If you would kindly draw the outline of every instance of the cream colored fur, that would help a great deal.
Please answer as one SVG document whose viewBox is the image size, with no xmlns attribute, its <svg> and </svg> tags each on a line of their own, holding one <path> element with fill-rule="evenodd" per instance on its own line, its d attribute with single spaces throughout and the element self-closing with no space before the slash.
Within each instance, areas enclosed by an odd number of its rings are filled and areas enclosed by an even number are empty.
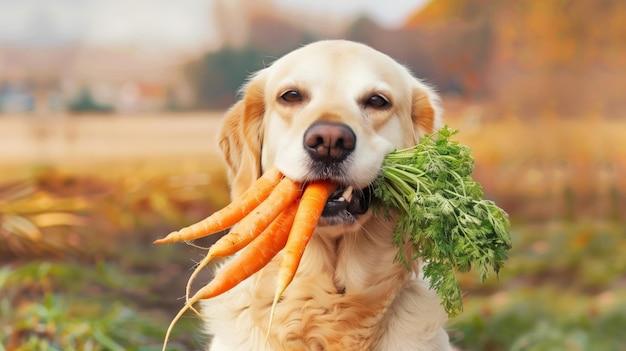
<svg viewBox="0 0 626 351">
<path fill-rule="evenodd" d="M 268 333 L 269 312 L 274 294 L 279 256 L 261 271 L 225 294 L 202 302 L 202 312 L 206 317 L 206 330 L 213 338 L 209 351 L 235 350 L 261 351 L 266 350 L 349 350 L 402 351 L 451 350 L 445 328 L 447 317 L 436 295 L 422 278 L 417 263 L 411 271 L 393 261 L 398 249 L 390 241 L 394 223 L 368 212 L 352 224 L 318 227 L 306 249 L 294 280 L 277 306 L 272 326 Z M 356 134 L 357 146 L 347 163 L 347 176 L 355 187 L 363 187 L 372 182 L 386 153 L 396 148 L 414 145 L 422 134 L 439 128 L 442 123 L 438 97 L 432 89 L 413 77 L 408 70 L 387 56 L 364 45 L 346 41 L 320 41 L 294 51 L 253 76 L 243 91 L 243 98 L 227 114 L 220 136 L 220 144 L 228 166 L 233 197 L 240 194 L 271 164 L 276 164 L 284 174 L 298 181 L 307 180 L 306 153 L 302 147 L 303 134 L 307 127 L 317 121 L 341 122 L 350 126 Z M 371 94 L 379 94 L 391 101 L 390 109 L 371 109 L 361 103 Z M 298 90 L 307 98 L 298 104 L 285 104 L 280 101 L 281 94 L 290 89 Z"/>
</svg>

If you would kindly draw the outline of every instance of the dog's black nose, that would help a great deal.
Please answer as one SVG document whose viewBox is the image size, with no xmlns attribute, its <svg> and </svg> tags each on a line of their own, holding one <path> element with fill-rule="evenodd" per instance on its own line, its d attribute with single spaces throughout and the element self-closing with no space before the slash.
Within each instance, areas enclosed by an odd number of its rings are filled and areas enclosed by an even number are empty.
<svg viewBox="0 0 626 351">
<path fill-rule="evenodd" d="M 356 136 L 353 130 L 348 126 L 341 123 L 319 122 L 310 126 L 305 132 L 303 142 L 305 148 L 313 160 L 329 163 L 342 161 L 356 148 Z"/>
</svg>

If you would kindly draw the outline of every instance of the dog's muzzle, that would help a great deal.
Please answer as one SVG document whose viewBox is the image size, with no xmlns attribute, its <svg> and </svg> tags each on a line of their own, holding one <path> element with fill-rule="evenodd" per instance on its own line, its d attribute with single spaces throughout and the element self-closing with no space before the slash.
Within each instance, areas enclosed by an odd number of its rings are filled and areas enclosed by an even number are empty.
<svg viewBox="0 0 626 351">
<path fill-rule="evenodd" d="M 346 178 L 347 161 L 355 149 L 357 140 L 355 133 L 350 126 L 342 123 L 326 122 L 316 122 L 307 129 L 303 138 L 303 146 L 310 158 L 309 168 L 313 179 L 331 179 L 342 183 Z M 326 225 L 349 224 L 355 222 L 357 217 L 367 212 L 371 199 L 371 192 L 369 187 L 362 189 L 356 189 L 352 186 L 344 185 L 339 187 L 329 198 L 323 210 L 319 225 Z"/>
</svg>

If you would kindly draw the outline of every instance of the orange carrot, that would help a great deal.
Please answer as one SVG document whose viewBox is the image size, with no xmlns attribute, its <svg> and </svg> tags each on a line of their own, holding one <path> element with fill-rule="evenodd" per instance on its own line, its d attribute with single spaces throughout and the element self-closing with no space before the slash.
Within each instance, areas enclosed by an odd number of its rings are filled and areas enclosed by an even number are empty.
<svg viewBox="0 0 626 351">
<path fill-rule="evenodd" d="M 301 259 L 304 251 L 314 231 L 318 221 L 321 215 L 327 200 L 336 188 L 336 184 L 326 181 L 319 181 L 308 184 L 303 193 L 288 240 L 284 249 L 279 268 L 277 280 L 277 286 L 271 309 L 268 333 L 271 326 L 272 320 L 277 302 L 294 277 Z"/>
<path fill-rule="evenodd" d="M 244 193 L 233 200 L 230 204 L 201 221 L 190 226 L 171 233 L 164 238 L 154 241 L 155 244 L 160 244 L 191 240 L 221 231 L 234 225 L 251 212 L 265 200 L 283 177 L 279 170 L 273 165 L 248 189 Z"/>
<path fill-rule="evenodd" d="M 211 282 L 198 291 L 193 297 L 188 298 L 184 306 L 175 317 L 172 321 L 167 331 L 164 343 L 164 349 L 172 329 L 174 325 L 183 314 L 201 299 L 205 299 L 217 296 L 229 290 L 258 271 L 270 262 L 285 245 L 293 223 L 298 205 L 298 201 L 293 201 L 265 230 L 242 251 L 240 255 L 235 257 L 220 269 L 218 273 Z M 200 266 L 194 271 L 187 287 L 187 298 L 189 295 L 189 285 L 201 267 Z"/>
<path fill-rule="evenodd" d="M 237 226 L 227 234 L 222 237 L 211 246 L 206 257 L 200 262 L 188 282 L 186 293 L 187 298 L 189 294 L 190 285 L 197 275 L 198 272 L 209 263 L 209 261 L 216 257 L 225 257 L 233 254 L 239 251 L 262 233 L 278 215 L 297 199 L 301 192 L 301 185 L 287 178 L 283 178 L 264 202 L 263 202 L 253 211 L 241 220 Z"/>
</svg>

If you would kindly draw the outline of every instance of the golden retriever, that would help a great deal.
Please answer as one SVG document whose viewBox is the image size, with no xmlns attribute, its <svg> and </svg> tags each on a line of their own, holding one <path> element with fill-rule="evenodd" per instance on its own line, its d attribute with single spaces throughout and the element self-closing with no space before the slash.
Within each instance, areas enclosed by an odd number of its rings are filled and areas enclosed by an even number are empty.
<svg viewBox="0 0 626 351">
<path fill-rule="evenodd" d="M 206 331 L 213 336 L 209 351 L 236 350 L 260 351 L 265 350 L 365 350 L 388 351 L 415 350 L 451 350 L 445 328 L 447 316 L 437 297 L 420 274 L 416 263 L 411 272 L 394 260 L 398 249 L 391 241 L 394 222 L 381 216 L 374 216 L 369 208 L 371 197 L 370 185 L 378 174 L 384 155 L 394 149 L 415 145 L 422 134 L 434 131 L 442 125 L 441 110 L 438 97 L 432 89 L 411 75 L 407 69 L 386 55 L 362 44 L 341 40 L 319 41 L 300 48 L 275 61 L 272 65 L 254 74 L 243 90 L 244 96 L 226 115 L 218 140 L 228 167 L 233 196 L 238 196 L 273 163 L 288 177 L 304 183 L 317 179 L 331 179 L 341 184 L 341 189 L 331 196 L 303 257 L 295 278 L 276 307 L 273 323 L 268 332 L 269 312 L 273 298 L 279 256 L 262 270 L 223 295 L 202 301 L 203 315 L 207 316 Z"/>
</svg>

